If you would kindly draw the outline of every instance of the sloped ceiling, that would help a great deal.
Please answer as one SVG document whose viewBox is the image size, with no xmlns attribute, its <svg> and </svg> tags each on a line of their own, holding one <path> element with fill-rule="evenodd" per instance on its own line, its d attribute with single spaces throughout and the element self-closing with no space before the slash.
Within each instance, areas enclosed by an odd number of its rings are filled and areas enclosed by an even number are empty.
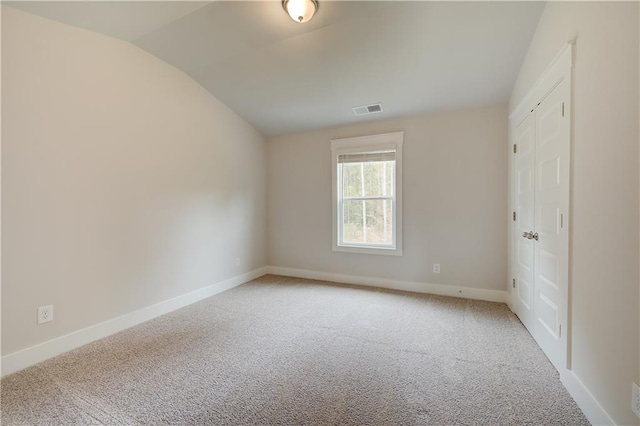
<svg viewBox="0 0 640 426">
<path fill-rule="evenodd" d="M 366 120 L 506 103 L 544 6 L 543 2 L 510 2 L 320 1 L 319 13 L 307 24 L 294 23 L 284 12 L 279 1 L 153 2 L 9 2 L 5 4 L 55 20 L 127 40 L 186 72 L 214 95 L 268 137 Z M 382 101 L 384 112 L 366 117 L 355 117 L 351 107 Z"/>
</svg>

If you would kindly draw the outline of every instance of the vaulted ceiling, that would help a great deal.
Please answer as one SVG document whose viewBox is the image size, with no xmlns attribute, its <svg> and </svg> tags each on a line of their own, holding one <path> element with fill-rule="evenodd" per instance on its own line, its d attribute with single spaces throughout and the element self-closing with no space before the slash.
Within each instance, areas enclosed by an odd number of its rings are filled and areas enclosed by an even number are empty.
<svg viewBox="0 0 640 426">
<path fill-rule="evenodd" d="M 126 40 L 184 71 L 265 135 L 272 136 L 373 119 L 506 103 L 544 6 L 543 2 L 517 2 L 321 1 L 318 13 L 309 23 L 294 23 L 283 10 L 280 1 L 151 2 L 6 2 L 10 6 L 65 23 Z M 378 102 L 383 104 L 384 112 L 363 117 L 354 116 L 351 107 Z"/>
</svg>

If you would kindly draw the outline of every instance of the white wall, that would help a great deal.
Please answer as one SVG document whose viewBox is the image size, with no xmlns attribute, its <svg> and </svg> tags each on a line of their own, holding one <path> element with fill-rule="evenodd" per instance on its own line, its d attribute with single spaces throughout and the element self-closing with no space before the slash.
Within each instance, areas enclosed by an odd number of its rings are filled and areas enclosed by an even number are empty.
<svg viewBox="0 0 640 426">
<path fill-rule="evenodd" d="M 631 382 L 640 379 L 638 330 L 639 324 L 639 230 L 638 83 L 638 2 L 549 2 L 545 8 L 511 97 L 510 110 L 514 108 L 566 42 L 577 36 L 574 75 L 572 209 L 571 248 L 572 254 L 570 298 L 571 308 L 572 367 L 575 374 L 617 424 L 638 424 L 639 420 L 631 411 Z"/>
<path fill-rule="evenodd" d="M 181 71 L 127 43 L 34 16 L 2 6 L 2 251 L 2 351 L 6 354 L 211 284 L 266 264 L 265 245 L 265 142 L 261 135 Z M 36 327 L 36 307 L 53 303 L 55 321 Z M 235 257 L 241 258 L 242 267 L 235 267 Z"/>
<path fill-rule="evenodd" d="M 268 171 L 268 260 L 270 265 L 316 271 L 495 290 L 505 290 L 506 264 L 506 236 L 507 150 L 507 112 L 504 106 L 481 109 L 374 122 L 268 139 L 267 145 Z M 404 255 L 400 257 L 333 252 L 331 229 L 331 139 L 393 132 L 404 131 L 403 162 Z M 432 263 L 441 263 L 442 273 L 432 274 Z"/>
</svg>

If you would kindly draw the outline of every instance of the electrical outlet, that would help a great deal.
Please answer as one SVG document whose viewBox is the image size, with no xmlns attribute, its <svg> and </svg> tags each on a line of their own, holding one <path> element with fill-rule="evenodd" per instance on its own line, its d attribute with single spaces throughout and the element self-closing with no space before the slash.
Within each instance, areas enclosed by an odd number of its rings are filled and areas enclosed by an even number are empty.
<svg viewBox="0 0 640 426">
<path fill-rule="evenodd" d="M 236 258 L 235 261 L 236 268 L 237 267 L 241 266 L 240 265 L 240 258 Z"/>
<path fill-rule="evenodd" d="M 640 417 L 640 388 L 636 383 L 632 383 L 632 409 L 636 416 Z"/>
<path fill-rule="evenodd" d="M 53 305 L 46 305 L 48 306 L 43 306 L 38 308 L 37 313 L 38 311 L 37 324 L 42 324 L 48 322 L 53 321 Z"/>
<path fill-rule="evenodd" d="M 439 274 L 440 272 L 440 264 L 433 264 L 433 273 Z"/>
</svg>

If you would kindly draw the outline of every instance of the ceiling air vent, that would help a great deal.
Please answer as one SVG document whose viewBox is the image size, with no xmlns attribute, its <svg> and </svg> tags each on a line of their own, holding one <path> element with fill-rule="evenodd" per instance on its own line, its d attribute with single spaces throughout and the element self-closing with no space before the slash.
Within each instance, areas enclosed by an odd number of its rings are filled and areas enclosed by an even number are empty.
<svg viewBox="0 0 640 426">
<path fill-rule="evenodd" d="M 353 107 L 354 114 L 358 116 L 368 114 L 382 112 L 382 105 L 379 103 L 370 105 L 363 106 Z"/>
</svg>

